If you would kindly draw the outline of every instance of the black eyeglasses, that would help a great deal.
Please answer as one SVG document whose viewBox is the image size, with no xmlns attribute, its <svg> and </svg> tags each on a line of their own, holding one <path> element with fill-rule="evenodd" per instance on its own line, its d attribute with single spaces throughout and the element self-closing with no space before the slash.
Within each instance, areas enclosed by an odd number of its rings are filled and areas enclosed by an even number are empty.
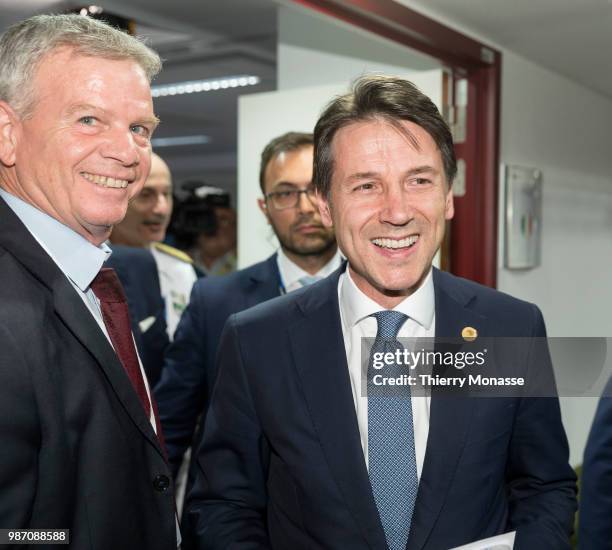
<svg viewBox="0 0 612 550">
<path fill-rule="evenodd" d="M 300 196 L 303 192 L 311 202 L 314 198 L 316 193 L 314 187 L 310 186 L 305 189 L 294 189 L 270 192 L 265 195 L 266 199 L 271 201 L 273 207 L 277 210 L 287 209 L 297 207 L 300 200 Z"/>
</svg>

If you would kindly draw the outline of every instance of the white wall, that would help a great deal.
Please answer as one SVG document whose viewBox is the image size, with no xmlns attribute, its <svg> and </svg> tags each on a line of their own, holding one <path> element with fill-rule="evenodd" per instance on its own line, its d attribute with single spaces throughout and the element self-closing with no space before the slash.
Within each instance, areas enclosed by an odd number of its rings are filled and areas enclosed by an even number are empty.
<svg viewBox="0 0 612 550">
<path fill-rule="evenodd" d="M 543 311 L 550 336 L 612 336 L 612 177 L 612 101 L 566 78 L 541 67 L 497 45 L 490 39 L 459 25 L 421 3 L 410 0 L 398 1 L 447 25 L 497 48 L 502 52 L 501 137 L 500 157 L 502 163 L 525 165 L 541 169 L 543 173 L 543 201 L 542 266 L 525 272 L 509 271 L 500 262 L 498 270 L 498 288 L 515 296 L 537 303 Z M 561 405 L 563 418 L 570 444 L 570 460 L 572 464 L 581 463 L 584 447 L 597 402 L 596 398 L 561 398 Z"/>
<path fill-rule="evenodd" d="M 508 270 L 500 263 L 498 271 L 498 288 L 538 304 L 542 308 L 550 336 L 612 336 L 612 150 L 609 136 L 612 125 L 612 101 L 508 52 L 504 52 L 502 82 L 502 108 L 501 157 L 503 162 L 540 168 L 543 173 L 542 263 L 540 267 L 525 272 Z M 572 465 L 580 463 L 597 402 L 596 398 L 561 397 L 563 419 L 570 443 Z"/>
<path fill-rule="evenodd" d="M 501 157 L 503 162 L 537 167 L 543 171 L 543 208 L 542 267 L 524 272 L 507 270 L 501 264 L 498 271 L 498 285 L 500 289 L 538 303 L 545 315 L 550 334 L 557 336 L 612 336 L 612 287 L 612 141 L 609 136 L 612 128 L 612 102 L 568 80 L 505 51 L 503 64 Z"/>
<path fill-rule="evenodd" d="M 296 87 L 313 86 L 345 81 L 348 85 L 353 79 L 367 72 L 380 72 L 390 74 L 402 74 L 409 70 L 414 71 L 439 68 L 440 64 L 437 60 L 396 43 L 310 10 L 295 6 L 280 6 L 278 14 L 278 49 L 277 53 L 278 89 L 282 90 Z"/>
</svg>

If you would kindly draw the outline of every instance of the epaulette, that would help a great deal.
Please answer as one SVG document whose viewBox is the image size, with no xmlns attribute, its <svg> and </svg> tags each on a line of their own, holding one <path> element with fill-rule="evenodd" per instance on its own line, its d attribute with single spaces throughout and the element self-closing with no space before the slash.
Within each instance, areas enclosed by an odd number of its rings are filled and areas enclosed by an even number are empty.
<svg viewBox="0 0 612 550">
<path fill-rule="evenodd" d="M 178 249 L 164 243 L 158 242 L 152 244 L 157 250 L 165 254 L 169 255 L 186 263 L 193 264 L 193 260 L 184 252 Z"/>
</svg>

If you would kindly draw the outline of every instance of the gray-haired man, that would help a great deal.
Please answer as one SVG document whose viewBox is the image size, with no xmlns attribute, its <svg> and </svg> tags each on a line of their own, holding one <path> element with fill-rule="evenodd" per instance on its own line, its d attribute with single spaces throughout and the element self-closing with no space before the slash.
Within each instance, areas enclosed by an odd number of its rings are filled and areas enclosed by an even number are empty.
<svg viewBox="0 0 612 550">
<path fill-rule="evenodd" d="M 48 530 L 69 529 L 70 547 L 81 549 L 169 549 L 177 545 L 173 492 L 153 403 L 136 354 L 120 287 L 115 286 L 114 271 L 101 269 L 109 251 L 104 244 L 114 224 L 124 217 L 129 200 L 141 190 L 150 168 L 150 137 L 156 126 L 149 83 L 160 68 L 159 57 L 134 38 L 85 16 L 38 16 L 11 27 L 0 40 L 0 303 L 0 432 L 3 438 L 0 459 L 0 529 L 45 529 L 30 539 L 57 545 L 68 537 Z"/>
</svg>

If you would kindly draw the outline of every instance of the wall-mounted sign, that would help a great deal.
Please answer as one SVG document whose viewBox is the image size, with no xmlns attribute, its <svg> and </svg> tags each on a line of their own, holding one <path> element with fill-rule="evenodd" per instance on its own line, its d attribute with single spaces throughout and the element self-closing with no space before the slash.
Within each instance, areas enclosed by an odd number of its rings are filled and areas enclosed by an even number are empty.
<svg viewBox="0 0 612 550">
<path fill-rule="evenodd" d="M 462 197 L 466 195 L 466 164 L 463 159 L 459 158 L 457 161 L 457 174 L 453 182 L 452 188 L 453 196 L 458 197 Z"/>
<path fill-rule="evenodd" d="M 505 267 L 509 269 L 530 269 L 540 265 L 541 257 L 542 201 L 542 172 L 538 169 L 507 165 L 505 172 L 505 195 L 506 215 L 505 238 Z"/>
</svg>

